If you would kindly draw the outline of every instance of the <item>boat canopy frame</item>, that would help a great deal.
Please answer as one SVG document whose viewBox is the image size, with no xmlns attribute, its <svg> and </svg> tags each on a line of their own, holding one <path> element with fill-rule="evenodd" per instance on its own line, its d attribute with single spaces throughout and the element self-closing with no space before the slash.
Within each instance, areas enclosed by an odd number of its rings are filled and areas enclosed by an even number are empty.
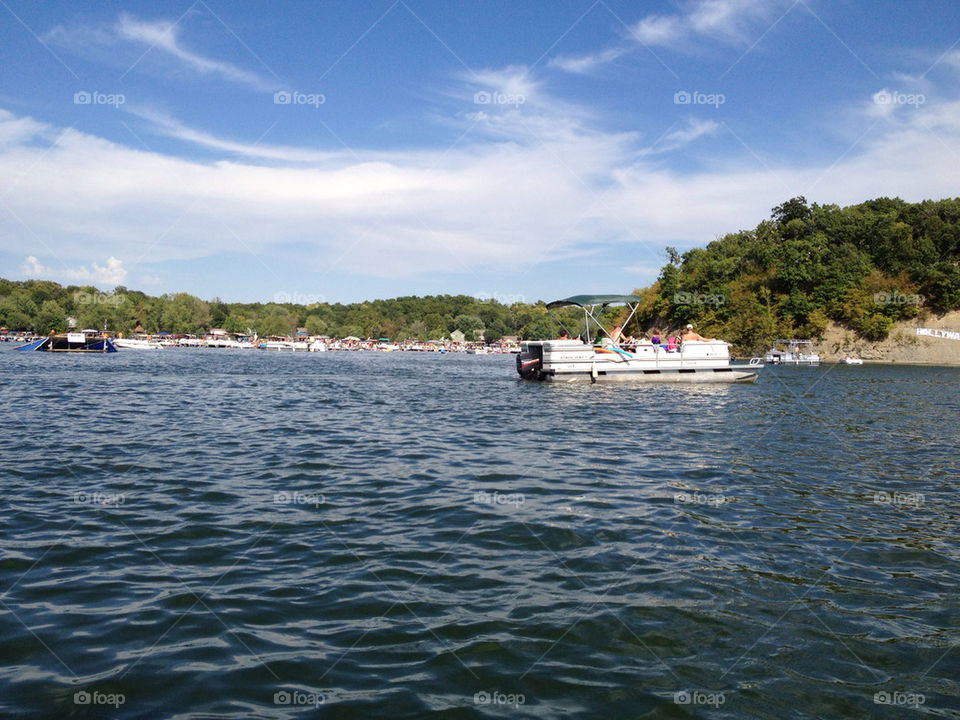
<svg viewBox="0 0 960 720">
<path fill-rule="evenodd" d="M 546 308 L 550 311 L 566 307 L 579 307 L 584 311 L 585 342 L 591 345 L 591 320 L 598 330 L 597 339 L 603 334 L 613 339 L 609 332 L 599 320 L 599 315 L 609 306 L 623 305 L 630 309 L 630 313 L 621 326 L 625 328 L 635 314 L 643 298 L 635 295 L 576 295 L 568 298 L 554 301 L 547 304 Z M 551 313 L 551 319 L 555 315 Z"/>
</svg>

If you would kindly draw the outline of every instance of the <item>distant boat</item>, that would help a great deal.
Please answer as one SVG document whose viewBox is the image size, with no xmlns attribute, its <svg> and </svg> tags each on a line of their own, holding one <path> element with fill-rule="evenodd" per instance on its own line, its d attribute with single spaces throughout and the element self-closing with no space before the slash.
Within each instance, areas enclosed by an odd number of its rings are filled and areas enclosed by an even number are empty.
<svg viewBox="0 0 960 720">
<path fill-rule="evenodd" d="M 819 354 L 813 352 L 813 344 L 812 340 L 784 339 L 774 341 L 773 346 L 764 357 L 766 364 L 819 365 L 821 360 Z"/>
<path fill-rule="evenodd" d="M 164 348 L 159 341 L 143 338 L 117 338 L 112 341 L 115 347 L 119 349 L 144 350 L 159 350 Z"/>
<path fill-rule="evenodd" d="M 296 349 L 295 345 L 292 341 L 276 340 L 264 341 L 259 345 L 260 349 L 279 351 L 295 351 Z"/>
<path fill-rule="evenodd" d="M 845 356 L 839 361 L 843 364 L 852 365 L 863 365 L 863 360 L 860 358 Z"/>
<path fill-rule="evenodd" d="M 115 353 L 117 350 L 110 338 L 91 330 L 92 331 L 73 332 L 52 334 L 16 349 L 20 351 L 63 352 L 90 353 Z"/>
</svg>

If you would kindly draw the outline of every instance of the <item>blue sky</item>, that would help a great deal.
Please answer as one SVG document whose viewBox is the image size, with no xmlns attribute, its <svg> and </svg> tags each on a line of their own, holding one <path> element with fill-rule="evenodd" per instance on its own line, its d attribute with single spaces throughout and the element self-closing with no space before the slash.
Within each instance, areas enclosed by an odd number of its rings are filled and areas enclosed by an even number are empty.
<svg viewBox="0 0 960 720">
<path fill-rule="evenodd" d="M 704 245 L 723 233 L 754 227 L 777 204 L 798 194 L 818 203 L 852 204 L 883 195 L 910 200 L 960 196 L 960 10 L 951 3 L 881 0 L 737 0 L 489 2 L 420 1 L 276 3 L 230 1 L 89 3 L 0 1 L 0 277 L 38 278 L 110 288 L 118 284 L 155 294 L 180 291 L 232 301 L 325 300 L 333 303 L 439 292 L 535 302 L 585 292 L 624 292 L 654 281 L 668 244 L 683 249 Z"/>
</svg>

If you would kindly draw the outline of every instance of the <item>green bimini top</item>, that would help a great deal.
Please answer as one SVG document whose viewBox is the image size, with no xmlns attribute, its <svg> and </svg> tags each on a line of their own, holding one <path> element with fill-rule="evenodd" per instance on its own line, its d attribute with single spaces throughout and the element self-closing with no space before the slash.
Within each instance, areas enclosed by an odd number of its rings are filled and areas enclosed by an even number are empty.
<svg viewBox="0 0 960 720">
<path fill-rule="evenodd" d="M 546 309 L 551 309 L 572 306 L 584 307 L 585 306 L 622 304 L 631 305 L 641 302 L 643 298 L 639 296 L 631 295 L 576 295 L 565 299 L 554 301 L 546 305 Z"/>
</svg>

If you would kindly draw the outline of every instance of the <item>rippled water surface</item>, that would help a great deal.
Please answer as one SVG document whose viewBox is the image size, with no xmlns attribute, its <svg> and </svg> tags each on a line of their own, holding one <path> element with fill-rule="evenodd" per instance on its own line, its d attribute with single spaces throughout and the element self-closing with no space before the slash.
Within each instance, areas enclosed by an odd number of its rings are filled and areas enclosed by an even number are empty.
<svg viewBox="0 0 960 720">
<path fill-rule="evenodd" d="M 348 353 L 302 354 L 206 350 L 124 351 L 112 356 L 56 356 L 0 350 L 2 513 L 0 545 L 0 716 L 149 718 L 366 717 L 598 717 L 901 717 L 914 712 L 960 718 L 960 495 L 960 369 L 881 366 L 765 369 L 756 386 L 554 386 L 516 381 L 513 356 Z"/>
</svg>

